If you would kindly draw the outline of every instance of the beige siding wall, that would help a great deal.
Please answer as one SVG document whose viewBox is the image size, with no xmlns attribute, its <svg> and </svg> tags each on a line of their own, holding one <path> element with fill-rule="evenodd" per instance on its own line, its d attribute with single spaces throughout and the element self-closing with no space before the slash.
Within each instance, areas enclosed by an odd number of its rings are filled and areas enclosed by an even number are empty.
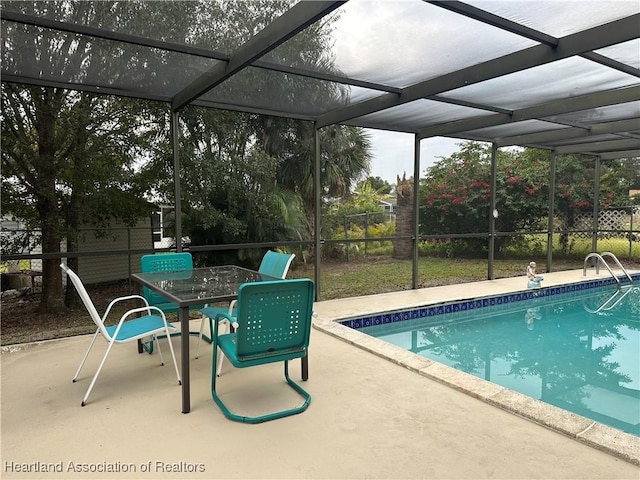
<svg viewBox="0 0 640 480">
<path fill-rule="evenodd" d="M 87 230 L 78 247 L 80 252 L 94 252 L 132 249 L 153 248 L 150 219 L 141 219 L 135 228 L 127 229 L 124 225 L 114 223 L 111 227 L 107 236 L 98 238 Z M 78 273 L 85 284 L 122 280 L 128 279 L 131 273 L 136 273 L 140 271 L 140 254 L 130 256 L 122 253 L 122 255 L 113 255 L 82 257 L 79 260 Z"/>
</svg>

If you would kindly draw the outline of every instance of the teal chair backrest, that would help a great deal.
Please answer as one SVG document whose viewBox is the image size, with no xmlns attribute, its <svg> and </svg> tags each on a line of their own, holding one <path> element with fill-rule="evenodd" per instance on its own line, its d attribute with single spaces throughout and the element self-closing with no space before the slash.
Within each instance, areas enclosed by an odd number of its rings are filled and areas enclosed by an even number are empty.
<svg viewBox="0 0 640 480">
<path fill-rule="evenodd" d="M 141 272 L 144 273 L 167 271 L 190 270 L 193 269 L 193 262 L 191 254 L 187 252 L 181 252 L 177 253 L 155 254 L 141 256 Z M 150 305 L 159 305 L 167 303 L 167 299 L 146 287 L 143 287 L 142 295 L 148 301 Z"/>
<path fill-rule="evenodd" d="M 262 260 L 258 271 L 263 274 L 278 278 L 285 279 L 291 264 L 296 254 L 281 253 L 269 250 L 264 256 Z"/>
<path fill-rule="evenodd" d="M 237 320 L 240 326 L 236 331 L 236 339 L 237 355 L 240 360 L 267 357 L 299 351 L 304 352 L 309 344 L 315 288 L 314 283 L 309 279 L 301 279 L 257 282 L 247 283 L 239 286 Z"/>
</svg>

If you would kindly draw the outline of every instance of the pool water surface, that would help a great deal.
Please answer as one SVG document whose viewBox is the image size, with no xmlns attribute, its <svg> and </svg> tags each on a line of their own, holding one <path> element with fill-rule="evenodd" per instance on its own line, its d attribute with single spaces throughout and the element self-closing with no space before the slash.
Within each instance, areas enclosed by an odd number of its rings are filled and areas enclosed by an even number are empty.
<svg viewBox="0 0 640 480">
<path fill-rule="evenodd" d="M 363 321 L 350 321 L 349 326 L 433 360 L 634 435 L 640 437 L 640 287 L 627 285 L 620 288 L 610 284 L 596 288 L 551 295 L 543 289 L 506 300 L 502 297 L 461 304 L 437 306 L 419 310 L 421 316 L 411 312 L 396 312 Z"/>
</svg>

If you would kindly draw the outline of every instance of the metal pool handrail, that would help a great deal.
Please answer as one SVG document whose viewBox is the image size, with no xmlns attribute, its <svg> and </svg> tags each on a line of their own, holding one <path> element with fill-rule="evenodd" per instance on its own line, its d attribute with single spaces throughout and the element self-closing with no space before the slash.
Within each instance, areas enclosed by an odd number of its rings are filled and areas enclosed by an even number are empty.
<svg viewBox="0 0 640 480">
<path fill-rule="evenodd" d="M 584 261 L 583 268 L 583 277 L 587 277 L 586 276 L 587 261 L 591 258 L 595 258 L 600 261 L 606 267 L 609 272 L 619 285 L 621 285 L 620 279 L 615 275 L 603 257 L 606 256 L 611 257 L 613 260 L 622 271 L 623 273 L 628 279 L 631 284 L 633 284 L 633 279 L 622 265 L 614 254 L 610 252 L 604 252 L 601 254 L 595 253 L 591 253 L 586 256 Z M 595 265 L 596 269 L 596 274 L 599 274 L 599 264 L 597 260 Z"/>
<path fill-rule="evenodd" d="M 640 290 L 640 287 L 626 286 L 616 290 L 600 307 L 594 310 L 587 306 L 583 304 L 585 310 L 590 313 L 595 314 L 605 310 L 610 310 L 617 306 L 630 292 Z"/>
</svg>

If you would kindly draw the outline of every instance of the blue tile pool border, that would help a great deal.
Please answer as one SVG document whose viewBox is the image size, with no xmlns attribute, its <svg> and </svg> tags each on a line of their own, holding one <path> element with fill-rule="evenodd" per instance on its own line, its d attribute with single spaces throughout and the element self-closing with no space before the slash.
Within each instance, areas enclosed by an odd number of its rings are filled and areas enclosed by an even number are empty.
<svg viewBox="0 0 640 480">
<path fill-rule="evenodd" d="M 426 305 L 409 309 L 396 310 L 369 315 L 343 319 L 339 323 L 345 326 L 356 330 L 379 325 L 384 325 L 420 319 L 454 313 L 481 313 L 478 311 L 488 311 L 495 307 L 503 307 L 508 304 L 514 304 L 515 307 L 519 302 L 535 299 L 541 296 L 548 297 L 559 295 L 576 294 L 581 294 L 591 289 L 616 284 L 616 279 L 611 278 L 585 281 L 551 287 L 545 287 L 537 289 L 530 289 L 497 296 L 474 298 Z M 631 275 L 634 282 L 640 280 L 640 275 Z"/>
</svg>

